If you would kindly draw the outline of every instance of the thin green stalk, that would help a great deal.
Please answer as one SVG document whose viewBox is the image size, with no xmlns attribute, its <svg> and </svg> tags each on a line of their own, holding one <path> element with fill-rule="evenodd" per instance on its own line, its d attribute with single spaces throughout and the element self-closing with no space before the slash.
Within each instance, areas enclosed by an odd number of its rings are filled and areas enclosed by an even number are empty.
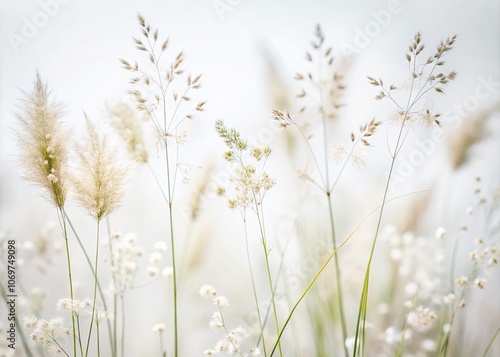
<svg viewBox="0 0 500 357">
<path fill-rule="evenodd" d="M 113 289 L 113 330 L 111 327 L 111 323 L 109 318 L 106 319 L 107 323 L 109 336 L 110 340 L 112 355 L 113 357 L 117 357 L 117 318 L 116 314 L 117 300 L 117 295 L 115 289 Z M 113 243 L 111 237 L 111 224 L 108 215 L 106 218 L 106 224 L 108 236 L 109 244 L 108 243 L 109 250 L 110 262 L 112 270 L 114 270 L 113 251 Z M 101 288 L 99 283 L 98 287 L 101 297 L 105 311 L 108 312 L 108 311 Z M 113 286 L 116 286 L 115 275 L 112 273 Z"/>
<path fill-rule="evenodd" d="M 76 315 L 76 323 L 78 335 L 78 342 L 80 351 L 80 355 L 83 356 L 84 354 L 83 352 L 83 348 L 81 336 L 82 336 L 81 332 L 81 328 L 80 319 L 78 315 Z"/>
<path fill-rule="evenodd" d="M 347 328 L 344 308 L 343 295 L 343 290 L 341 276 L 339 260 L 336 254 L 334 260 L 336 279 L 338 290 L 337 294 L 340 316 L 341 322 L 342 334 L 343 338 L 342 345 L 344 349 L 345 356 L 348 356 L 348 351 L 345 342 L 347 338 Z M 333 212 L 331 198 L 331 194 L 328 190 L 327 194 L 329 213 L 330 226 L 331 230 L 333 246 L 334 250 L 337 246 L 335 228 Z"/>
<path fill-rule="evenodd" d="M 89 329 L 87 343 L 86 347 L 85 356 L 88 356 L 93 326 L 94 319 L 96 312 L 96 306 L 98 279 L 98 267 L 99 249 L 100 227 L 100 219 L 97 219 L 96 224 L 96 249 L 95 254 L 94 277 L 94 290 L 93 294 L 92 313 Z"/>
<path fill-rule="evenodd" d="M 67 230 L 66 219 L 64 214 L 64 210 L 61 206 L 59 209 L 59 216 L 62 221 L 62 227 L 63 235 L 65 242 L 66 256 L 67 260 L 68 272 L 69 281 L 70 297 L 72 301 L 74 297 L 73 290 L 73 284 L 72 277 L 71 260 L 69 246 Z M 74 357 L 78 356 L 77 355 L 76 331 L 75 317 L 72 313 L 72 324 L 73 346 L 73 351 Z"/>
<path fill-rule="evenodd" d="M 87 262 L 91 270 L 94 277 L 96 276 L 93 265 L 87 252 L 77 232 L 65 210 L 64 211 L 64 215 L 72 231 L 75 236 L 78 243 L 81 248 Z M 107 323 L 108 335 L 109 335 L 112 357 L 116 357 L 116 334 L 113 339 L 113 333 L 112 331 L 110 319 L 106 319 Z M 101 300 L 102 300 L 104 310 L 108 312 L 108 309 L 102 288 L 98 280 L 97 282 L 97 286 Z M 111 236 L 109 225 L 109 221 L 107 219 L 108 223 L 108 236 Z M 110 253 L 111 249 L 112 243 L 110 239 Z M 116 331 L 116 325 L 115 328 Z"/>
<path fill-rule="evenodd" d="M 265 232 L 265 228 L 263 225 L 263 218 L 259 212 L 259 207 L 257 203 L 255 207 L 260 229 L 262 246 L 264 251 L 266 265 L 267 275 L 268 280 L 271 294 L 271 300 L 273 308 L 274 317 L 277 334 L 279 334 L 280 329 L 279 324 L 278 317 L 275 300 L 273 280 L 272 279 L 267 245 Z M 280 352 L 280 356 L 282 356 L 282 350 L 281 343 L 278 343 L 279 350 Z M 255 194 L 254 199 L 255 201 Z"/>
<path fill-rule="evenodd" d="M 266 344 L 265 343 L 264 332 L 262 320 L 260 310 L 260 306 L 257 294 L 257 290 L 256 288 L 255 281 L 253 273 L 253 269 L 251 263 L 249 249 L 248 232 L 246 222 L 246 217 L 244 212 L 243 217 L 245 237 L 246 250 L 247 262 L 249 270 L 252 285 L 253 295 L 257 311 L 258 318 L 259 322 L 260 332 L 260 336 L 259 340 L 262 340 L 262 344 L 264 353 L 264 356 L 267 356 Z M 258 344 L 260 342 L 257 342 L 257 346 Z"/>
<path fill-rule="evenodd" d="M 121 356 L 124 357 L 125 353 L 125 320 L 125 306 L 124 297 L 123 293 L 120 297 L 122 321 L 121 322 Z"/>
<path fill-rule="evenodd" d="M 159 340 L 160 344 L 160 354 L 162 357 L 165 353 L 164 352 L 163 342 L 162 333 L 160 333 L 159 336 L 160 342 Z"/>
<path fill-rule="evenodd" d="M 498 328 L 493 336 L 489 342 L 482 356 L 482 357 L 486 357 L 487 354 L 489 350 L 493 344 L 494 341 L 500 332 L 500 328 Z"/>
<path fill-rule="evenodd" d="M 374 212 L 375 212 L 382 207 L 380 205 L 369 213 L 355 228 L 348 236 L 344 241 L 339 244 L 337 248 L 333 251 L 319 270 L 308 285 L 300 297 L 294 305 L 291 310 L 285 322 L 282 327 L 277 339 L 271 352 L 270 357 L 272 357 L 284 332 L 300 302 L 302 301 L 314 284 L 319 277 L 326 268 L 338 250 L 346 244 L 364 223 Z M 412 193 L 399 196 L 390 199 L 385 203 L 388 203 L 398 198 L 404 197 L 408 195 L 418 193 L 426 192 L 429 190 L 423 190 Z"/>
<path fill-rule="evenodd" d="M 96 325 L 97 341 L 97 351 L 98 357 L 100 357 L 100 337 L 99 328 L 99 324 L 97 321 Z"/>
<path fill-rule="evenodd" d="M 171 184 L 169 155 L 167 142 L 165 140 L 165 150 L 167 173 L 168 197 L 169 222 L 170 230 L 171 256 L 173 271 L 173 294 L 174 316 L 174 356 L 178 357 L 178 320 L 177 297 L 177 275 L 176 271 L 175 250 L 174 228 L 173 219 L 173 208 Z"/>
<path fill-rule="evenodd" d="M 311 281 L 306 288 L 296 303 L 295 303 L 290 312 L 278 335 L 277 341 L 275 343 L 271 352 L 270 357 L 272 357 L 276 349 L 280 343 L 281 338 L 296 309 L 301 302 L 312 287 L 321 274 L 326 268 L 336 253 L 354 234 L 361 225 L 361 223 L 330 255 Z"/>
<path fill-rule="evenodd" d="M 336 237 L 333 212 L 331 201 L 330 180 L 329 159 L 327 154 L 328 144 L 328 132 L 327 119 L 325 115 L 323 96 L 323 92 L 321 82 L 321 61 L 319 58 L 318 63 L 318 86 L 320 105 L 320 111 L 322 120 L 323 134 L 323 143 L 325 167 L 325 187 L 324 191 L 327 197 L 329 209 L 329 217 L 333 248 L 336 249 L 337 247 Z M 338 305 L 340 317 L 342 334 L 342 344 L 345 357 L 348 357 L 348 352 L 345 342 L 347 339 L 347 329 L 345 315 L 345 311 L 343 299 L 343 293 L 339 260 L 338 255 L 335 255 L 334 260 L 336 280 L 338 290 L 337 295 Z M 320 45 L 319 50 L 323 47 Z"/>
<path fill-rule="evenodd" d="M 407 117 L 408 109 L 405 114 L 399 133 L 393 155 L 392 156 L 391 164 L 382 201 L 380 212 L 378 217 L 376 229 L 371 249 L 365 276 L 364 282 L 356 326 L 356 332 L 355 336 L 353 356 L 363 355 L 364 351 L 364 347 L 366 315 L 367 304 L 371 263 L 373 258 L 375 248 L 380 229 L 390 183 L 397 155 L 400 149 L 400 145 L 405 122 Z M 361 321 L 362 326 L 359 325 Z"/>
</svg>

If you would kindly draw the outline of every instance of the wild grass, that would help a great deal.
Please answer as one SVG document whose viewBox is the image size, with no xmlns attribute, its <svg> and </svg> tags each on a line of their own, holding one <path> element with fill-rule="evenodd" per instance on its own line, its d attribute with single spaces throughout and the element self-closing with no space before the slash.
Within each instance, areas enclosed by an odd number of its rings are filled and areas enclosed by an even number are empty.
<svg viewBox="0 0 500 357">
<path fill-rule="evenodd" d="M 32 91 L 24 93 L 18 104 L 16 135 L 21 176 L 36 187 L 55 209 L 64 248 L 68 295 L 49 302 L 57 307 L 59 316 L 50 315 L 33 296 L 30 307 L 24 307 L 24 326 L 18 325 L 23 353 L 28 356 L 56 354 L 70 356 L 131 356 L 131 337 L 145 333 L 128 317 L 142 308 L 162 319 L 150 327 L 156 341 L 153 346 L 142 346 L 144 355 L 183 356 L 190 354 L 252 356 L 459 356 L 471 352 L 485 356 L 498 352 L 498 321 L 488 322 L 481 340 L 464 339 L 469 324 L 477 323 L 473 308 L 481 309 L 481 299 L 499 300 L 481 293 L 490 286 L 487 276 L 495 277 L 499 257 L 500 197 L 497 187 L 484 189 L 482 180 L 473 175 L 474 188 L 469 208 L 459 208 L 461 222 L 445 227 L 434 217 L 427 217 L 433 197 L 433 188 L 390 195 L 396 166 L 416 129 L 446 128 L 446 117 L 428 105 L 430 98 L 442 96 L 458 75 L 445 67 L 458 36 L 450 36 L 429 51 L 418 32 L 401 58 L 409 77 L 385 79 L 370 75 L 367 84 L 378 90 L 374 100 L 389 102 L 393 112 L 350 122 L 348 131 L 340 131 L 348 76 L 345 64 L 337 59 L 320 26 L 316 27 L 310 49 L 306 51 L 304 68 L 294 75 L 298 91 L 295 102 L 269 110 L 272 125 L 280 127 L 277 140 L 268 145 L 250 143 L 245 133 L 227 124 L 231 119 L 215 120 L 215 133 L 226 149 L 217 155 L 227 163 L 228 179 L 221 185 L 211 181 L 213 165 L 209 164 L 187 201 L 180 193 L 187 171 L 180 159 L 183 150 L 189 151 L 188 130 L 205 109 L 206 100 L 195 100 L 203 76 L 185 72 L 185 51 L 171 52 L 170 40 L 138 14 L 139 35 L 132 38 L 139 59 L 119 59 L 122 66 L 131 77 L 128 92 L 134 106 L 124 100 L 108 110 L 114 133 L 105 133 L 86 115 L 81 121 L 85 127 L 83 136 L 63 123 L 64 111 L 37 72 Z M 165 208 L 161 239 L 156 240 L 146 255 L 145 238 L 113 231 L 113 214 L 124 205 L 132 174 L 143 168 L 151 174 L 149 183 L 158 187 L 155 195 L 144 200 L 160 200 Z M 226 230 L 243 250 L 241 256 L 218 247 L 211 250 L 192 238 L 212 186 L 215 205 L 224 203 L 228 212 L 237 216 L 237 224 L 215 221 L 210 224 L 220 232 Z M 495 104 L 473 115 L 449 140 L 451 170 L 458 170 L 474 158 L 469 148 L 483 140 L 488 120 L 498 110 Z M 351 175 L 363 175 L 373 156 L 387 159 L 384 181 L 376 187 L 366 185 L 378 200 L 365 200 L 368 210 L 348 211 L 345 195 Z M 282 207 L 275 198 L 282 183 L 293 197 L 305 192 L 299 205 L 309 205 L 317 218 L 313 225 L 300 215 L 301 207 Z M 160 306 L 150 306 L 147 293 L 142 294 L 144 306 L 128 305 L 126 295 L 140 294 L 152 285 L 163 291 Z M 276 209 L 293 216 L 293 227 L 284 239 L 276 233 Z M 80 207 L 95 234 L 89 234 L 65 209 L 69 201 Z M 232 272 L 220 268 L 215 275 L 205 257 L 212 251 L 221 267 L 233 259 L 240 264 Z M 40 260 L 48 258 L 46 233 L 37 242 L 35 253 Z M 298 157 L 282 155 L 284 136 L 303 154 Z M 276 167 L 303 167 L 295 178 L 280 174 Z M 211 285 L 226 280 L 226 276 L 239 278 L 224 287 L 227 298 Z M 215 306 L 211 312 L 202 301 L 191 304 L 196 291 Z M 193 338 L 193 327 L 205 336 L 202 344 Z M 75 277 L 92 284 L 76 290 Z M 188 207 L 185 220 L 177 219 L 180 207 Z M 78 255 L 86 266 L 76 269 L 73 256 Z M 311 255 L 317 245 L 326 253 L 320 256 Z M 1 236 L 3 264 L 5 243 L 10 237 Z M 7 302 L 6 288 L 1 284 L 1 297 Z M 71 319 L 70 327 L 60 315 Z M 385 134 L 387 148 L 380 144 Z M 308 274 L 300 269 L 308 263 Z M 50 289 L 49 276 L 43 284 Z M 358 186 L 350 190 L 369 190 Z"/>
</svg>

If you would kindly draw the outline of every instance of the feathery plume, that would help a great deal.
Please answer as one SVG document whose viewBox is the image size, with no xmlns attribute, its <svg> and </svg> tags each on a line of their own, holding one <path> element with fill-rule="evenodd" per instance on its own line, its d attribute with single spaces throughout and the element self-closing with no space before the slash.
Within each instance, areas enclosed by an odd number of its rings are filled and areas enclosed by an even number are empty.
<svg viewBox="0 0 500 357">
<path fill-rule="evenodd" d="M 118 160 L 118 153 L 115 148 L 111 148 L 105 138 L 97 132 L 97 130 L 90 120 L 86 117 L 87 129 L 86 139 L 77 146 L 79 165 L 77 172 L 73 180 L 75 193 L 77 202 L 94 218 L 99 221 L 104 217 L 118 208 L 125 194 L 125 185 L 127 177 L 128 168 L 120 164 Z"/>
<path fill-rule="evenodd" d="M 41 188 L 47 193 L 51 202 L 60 209 L 64 206 L 67 195 L 68 144 L 69 132 L 62 127 L 62 105 L 55 100 L 51 99 L 47 84 L 43 82 L 38 72 L 31 93 L 24 93 L 24 98 L 16 115 L 20 125 L 16 133 L 20 152 L 19 157 L 23 172 L 22 177 L 29 182 Z"/>
</svg>

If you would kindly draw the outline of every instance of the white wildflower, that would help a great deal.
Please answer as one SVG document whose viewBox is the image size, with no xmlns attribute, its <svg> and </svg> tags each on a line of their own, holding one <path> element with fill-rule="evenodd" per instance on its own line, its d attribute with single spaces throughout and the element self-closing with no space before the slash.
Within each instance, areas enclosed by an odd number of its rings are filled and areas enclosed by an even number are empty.
<svg viewBox="0 0 500 357">
<path fill-rule="evenodd" d="M 199 291 L 200 295 L 204 298 L 212 298 L 217 295 L 216 290 L 210 285 L 206 284 L 202 286 Z"/>
<path fill-rule="evenodd" d="M 153 325 L 152 330 L 154 333 L 158 333 L 160 334 L 164 332 L 166 327 L 165 324 L 161 323 Z"/>
</svg>

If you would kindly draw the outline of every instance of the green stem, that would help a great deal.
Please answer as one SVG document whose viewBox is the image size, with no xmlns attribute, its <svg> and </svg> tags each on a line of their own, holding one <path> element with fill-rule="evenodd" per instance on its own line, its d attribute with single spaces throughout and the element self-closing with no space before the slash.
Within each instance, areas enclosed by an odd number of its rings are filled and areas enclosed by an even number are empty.
<svg viewBox="0 0 500 357">
<path fill-rule="evenodd" d="M 257 312 L 259 322 L 260 332 L 260 340 L 262 340 L 262 344 L 264 353 L 264 356 L 267 356 L 266 346 L 265 342 L 263 325 L 260 310 L 260 306 L 257 294 L 257 291 L 250 258 L 249 247 L 248 234 L 246 222 L 246 217 L 244 213 L 243 216 L 244 228 L 245 236 L 246 252 L 248 268 L 249 268 L 250 275 L 252 286 L 253 294 Z M 257 342 L 257 346 L 258 344 L 260 342 Z"/>
<path fill-rule="evenodd" d="M 337 296 L 339 308 L 341 322 L 342 334 L 343 339 L 342 344 L 344 351 L 346 357 L 348 356 L 348 351 L 345 342 L 347 338 L 347 331 L 345 313 L 344 309 L 342 281 L 341 276 L 339 260 L 338 255 L 335 255 L 334 259 L 336 279 L 338 289 Z M 327 196 L 329 212 L 329 216 L 331 232 L 332 236 L 333 248 L 336 249 L 337 247 L 335 228 L 331 198 L 331 192 L 327 191 Z"/>
<path fill-rule="evenodd" d="M 174 356 L 178 357 L 178 320 L 177 297 L 177 277 L 175 255 L 175 242 L 174 235 L 173 212 L 173 205 L 170 172 L 170 167 L 168 147 L 166 140 L 165 142 L 165 149 L 167 172 L 168 196 L 169 223 L 170 229 L 171 256 L 173 271 L 173 294 L 174 316 Z"/>
<path fill-rule="evenodd" d="M 99 249 L 100 227 L 100 219 L 97 219 L 96 224 L 96 249 L 95 253 L 94 284 L 93 300 L 92 307 L 92 314 L 90 322 L 89 330 L 85 355 L 87 357 L 88 355 L 90 344 L 93 326 L 94 320 L 96 313 L 96 306 L 98 279 L 98 267 Z"/>
<path fill-rule="evenodd" d="M 125 310 L 126 312 L 125 308 L 124 295 L 123 293 L 120 297 L 121 313 L 122 317 L 121 330 L 121 356 L 124 357 L 125 355 Z"/>
<path fill-rule="evenodd" d="M 263 218 L 259 212 L 259 207 L 257 202 L 256 205 L 256 212 L 258 220 L 261 236 L 262 241 L 262 245 L 264 252 L 267 274 L 268 281 L 271 294 L 271 300 L 273 308 L 274 317 L 276 329 L 278 335 L 280 330 L 277 311 L 276 307 L 274 289 L 273 280 L 271 274 L 270 264 L 265 232 L 265 228 L 263 224 Z M 280 352 L 280 356 L 283 356 L 281 344 L 278 340 L 278 347 Z M 256 198 L 254 194 L 254 201 Z"/>
<path fill-rule="evenodd" d="M 73 233 L 74 234 L 79 245 L 91 270 L 94 277 L 96 276 L 95 271 L 89 256 L 76 230 L 64 209 L 64 215 Z M 109 338 L 111 347 L 112 357 L 116 357 L 116 334 L 113 339 L 113 333 L 112 331 L 110 319 L 106 319 Z M 101 285 L 97 279 L 97 286 L 101 300 L 102 300 L 104 310 L 108 312 L 108 309 L 104 295 Z M 108 224 L 108 236 L 111 237 L 109 226 L 109 222 Z M 111 244 L 112 244 L 110 239 L 110 253 L 111 251 Z"/>
<path fill-rule="evenodd" d="M 380 229 L 388 192 L 393 171 L 398 151 L 399 153 L 402 136 L 405 123 L 407 117 L 408 109 L 405 114 L 399 133 L 392 158 L 386 186 L 384 192 L 379 216 L 378 217 L 376 229 L 371 249 L 367 267 L 365 277 L 362 293 L 356 326 L 356 332 L 355 336 L 353 356 L 363 355 L 364 351 L 365 328 L 366 320 L 366 314 L 368 295 L 370 272 L 371 263 L 373 258 L 375 248 Z"/>
<path fill-rule="evenodd" d="M 298 300 L 294 305 L 291 310 L 285 322 L 282 327 L 277 339 L 272 350 L 270 357 L 272 357 L 285 330 L 298 306 L 310 290 L 316 281 L 322 273 L 324 271 L 339 249 L 345 245 L 372 214 L 382 207 L 378 205 L 378 207 L 371 211 L 355 228 L 344 241 L 339 244 L 337 248 L 333 250 L 333 251 L 319 270 L 308 285 Z M 389 199 L 386 203 L 388 203 L 397 198 L 400 198 L 411 194 L 407 194 L 406 194 L 400 196 Z M 410 193 L 412 194 L 417 193 L 427 192 L 427 190 Z"/>
<path fill-rule="evenodd" d="M 68 273 L 69 281 L 70 297 L 72 301 L 74 299 L 72 275 L 71 262 L 69 246 L 67 231 L 66 219 L 64 213 L 64 208 L 60 206 L 59 211 L 60 218 L 62 221 L 62 225 L 63 235 L 65 242 L 66 255 L 67 259 Z M 74 357 L 78 356 L 77 355 L 76 331 L 75 317 L 72 313 L 72 323 L 73 345 L 73 351 Z"/>
<path fill-rule="evenodd" d="M 99 324 L 97 321 L 96 325 L 97 341 L 97 349 L 98 357 L 100 357 L 100 343 L 99 328 Z"/>
<path fill-rule="evenodd" d="M 482 356 L 482 357 L 486 357 L 487 354 L 489 350 L 493 344 L 494 341 L 500 332 L 500 328 L 498 328 L 493 336 L 489 342 Z"/>
</svg>

